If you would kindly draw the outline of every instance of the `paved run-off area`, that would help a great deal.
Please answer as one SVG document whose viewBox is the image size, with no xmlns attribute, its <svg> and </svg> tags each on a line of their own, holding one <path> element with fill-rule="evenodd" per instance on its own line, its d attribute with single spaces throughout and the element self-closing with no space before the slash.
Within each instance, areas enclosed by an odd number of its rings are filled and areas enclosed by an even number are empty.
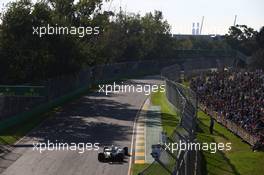
<svg viewBox="0 0 264 175">
<path fill-rule="evenodd" d="M 63 107 L 63 110 L 57 113 L 46 121 L 40 126 L 28 134 L 25 140 L 17 144 L 12 153 L 0 158 L 0 167 L 5 175 L 54 175 L 127 175 L 129 168 L 130 158 L 126 159 L 123 163 L 100 163 L 97 159 L 97 151 L 87 151 L 81 154 L 76 151 L 45 151 L 41 153 L 33 151 L 32 147 L 27 147 L 34 142 L 45 142 L 49 141 L 55 143 L 55 142 L 70 143 L 94 143 L 98 142 L 102 145 L 107 145 L 116 144 L 122 147 L 127 146 L 130 148 L 135 118 L 143 103 L 147 97 L 142 93 L 129 93 L 111 94 L 107 96 L 103 94 L 94 93 L 83 97 L 70 104 Z M 128 84 L 157 84 L 161 82 L 156 78 L 145 78 L 147 79 L 129 80 Z"/>
<path fill-rule="evenodd" d="M 135 156 L 134 163 L 137 164 L 151 164 L 154 160 L 152 156 L 151 155 L 152 149 L 152 145 L 155 145 L 160 143 L 161 142 L 162 124 L 161 119 L 160 106 L 153 106 L 150 101 L 151 101 L 149 97 L 145 102 L 139 114 L 135 133 L 136 138 L 135 141 Z"/>
</svg>

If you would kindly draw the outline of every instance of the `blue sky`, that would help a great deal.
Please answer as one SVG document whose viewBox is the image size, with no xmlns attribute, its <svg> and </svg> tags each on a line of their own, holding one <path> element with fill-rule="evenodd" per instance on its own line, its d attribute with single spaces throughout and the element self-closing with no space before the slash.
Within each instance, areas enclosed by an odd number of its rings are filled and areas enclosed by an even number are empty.
<svg viewBox="0 0 264 175">
<path fill-rule="evenodd" d="M 203 15 L 205 18 L 202 34 L 223 34 L 227 32 L 229 26 L 233 25 L 234 19 L 236 14 L 238 16 L 237 20 L 237 24 L 245 24 L 257 30 L 259 30 L 261 26 L 264 26 L 264 0 L 113 0 L 110 7 L 110 3 L 105 3 L 104 10 L 109 8 L 112 10 L 118 11 L 121 4 L 123 10 L 130 12 L 144 14 L 148 12 L 156 10 L 160 10 L 163 12 L 164 16 L 172 26 L 172 33 L 179 34 L 190 34 L 192 29 L 192 22 L 201 22 Z M 10 2 L 10 0 L 1 0 L 1 4 L 2 3 Z"/>
</svg>

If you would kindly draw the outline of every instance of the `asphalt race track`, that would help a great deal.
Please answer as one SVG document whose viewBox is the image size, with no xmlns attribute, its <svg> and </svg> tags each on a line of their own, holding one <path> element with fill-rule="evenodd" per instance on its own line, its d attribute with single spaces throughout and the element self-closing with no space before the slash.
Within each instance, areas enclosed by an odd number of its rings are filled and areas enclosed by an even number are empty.
<svg viewBox="0 0 264 175">
<path fill-rule="evenodd" d="M 137 113 L 147 96 L 142 93 L 129 93 L 111 94 L 107 96 L 101 93 L 96 92 L 83 97 L 63 107 L 63 109 L 43 123 L 37 128 L 28 134 L 26 138 L 19 143 L 13 151 L 7 158 L 13 161 L 3 172 L 4 175 L 127 175 L 129 167 L 129 158 L 122 163 L 100 163 L 97 159 L 97 151 L 87 151 L 81 154 L 76 151 L 45 151 L 41 153 L 32 149 L 29 145 L 39 142 L 44 143 L 48 141 L 55 143 L 61 142 L 64 143 L 99 143 L 102 145 L 109 145 L 116 144 L 122 147 L 127 146 L 130 148 L 134 122 Z M 161 83 L 156 79 L 147 78 L 138 80 L 130 80 L 128 84 L 144 84 Z"/>
</svg>

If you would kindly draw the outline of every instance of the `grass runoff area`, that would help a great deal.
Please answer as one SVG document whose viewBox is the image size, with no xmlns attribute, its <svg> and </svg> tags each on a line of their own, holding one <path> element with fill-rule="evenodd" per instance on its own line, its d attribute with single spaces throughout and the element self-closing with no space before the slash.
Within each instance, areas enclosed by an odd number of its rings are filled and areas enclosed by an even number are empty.
<svg viewBox="0 0 264 175">
<path fill-rule="evenodd" d="M 218 151 L 214 154 L 210 153 L 210 151 L 203 151 L 202 156 L 202 174 L 215 175 L 257 175 L 264 174 L 264 152 L 253 152 L 249 144 L 245 143 L 242 139 L 238 137 L 221 125 L 215 122 L 214 130 L 214 134 L 212 136 L 209 131 L 210 119 L 208 115 L 201 111 L 198 111 L 198 125 L 197 138 L 199 142 L 204 143 L 210 143 L 214 142 L 219 143 L 225 143 L 232 142 L 231 148 L 232 147 L 231 151 Z M 164 132 L 165 131 L 170 135 L 179 121 L 179 117 L 176 110 L 171 106 L 167 100 L 165 93 L 158 92 L 151 95 L 151 101 L 153 105 L 161 106 L 162 122 Z M 133 164 L 133 175 L 137 175 L 141 171 L 149 166 L 149 164 L 139 165 Z M 153 165 L 153 167 L 149 168 L 151 172 L 157 172 L 153 174 L 158 174 L 167 173 L 158 165 Z"/>
<path fill-rule="evenodd" d="M 219 175 L 257 175 L 264 174 L 264 152 L 253 152 L 249 144 L 245 143 L 242 139 L 238 137 L 221 125 L 215 122 L 214 130 L 214 134 L 212 136 L 209 132 L 210 119 L 208 115 L 201 111 L 198 111 L 198 128 L 197 137 L 198 141 L 210 143 L 210 142 L 223 143 L 232 142 L 232 147 L 231 151 L 217 151 L 214 155 L 208 151 L 203 151 L 202 155 L 203 159 L 202 164 L 202 174 Z"/>
<path fill-rule="evenodd" d="M 208 151 L 203 151 L 202 156 L 202 174 L 217 175 L 257 175 L 264 174 L 264 152 L 253 152 L 249 144 L 245 143 L 242 139 L 231 132 L 226 128 L 219 123 L 215 122 L 214 129 L 214 133 L 212 136 L 209 131 L 210 121 L 210 117 L 202 111 L 200 109 L 198 112 L 198 125 L 197 138 L 199 142 L 204 143 L 232 143 L 232 147 L 231 151 L 226 152 L 218 151 L 214 154 L 213 154 Z M 189 81 L 183 81 L 182 84 L 187 87 L 191 86 Z"/>
<path fill-rule="evenodd" d="M 168 101 L 165 93 L 161 92 L 151 93 L 151 101 L 152 105 L 161 107 L 161 118 L 163 131 L 167 132 L 168 136 L 170 136 L 173 132 L 175 128 L 179 123 L 180 119 L 176 109 L 174 108 L 173 107 Z M 163 168 L 158 164 L 152 164 L 149 168 L 147 172 L 149 172 L 146 174 L 152 174 L 169 175 L 169 173 Z M 132 170 L 133 174 L 133 175 L 137 175 L 143 170 L 147 168 L 150 164 L 133 164 Z"/>
</svg>

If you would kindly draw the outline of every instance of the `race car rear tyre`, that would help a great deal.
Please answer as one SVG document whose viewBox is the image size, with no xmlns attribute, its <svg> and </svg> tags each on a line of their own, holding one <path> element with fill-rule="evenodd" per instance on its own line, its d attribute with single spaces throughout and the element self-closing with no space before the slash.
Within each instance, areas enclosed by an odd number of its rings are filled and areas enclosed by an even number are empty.
<svg viewBox="0 0 264 175">
<path fill-rule="evenodd" d="M 124 147 L 123 149 L 124 151 L 124 153 L 127 157 L 129 155 L 128 148 L 129 147 Z"/>
<path fill-rule="evenodd" d="M 101 162 L 105 162 L 105 157 L 104 153 L 99 153 L 98 156 L 98 161 Z"/>
<path fill-rule="evenodd" d="M 116 156 L 116 160 L 119 162 L 123 162 L 124 157 L 123 154 L 120 153 Z"/>
</svg>

